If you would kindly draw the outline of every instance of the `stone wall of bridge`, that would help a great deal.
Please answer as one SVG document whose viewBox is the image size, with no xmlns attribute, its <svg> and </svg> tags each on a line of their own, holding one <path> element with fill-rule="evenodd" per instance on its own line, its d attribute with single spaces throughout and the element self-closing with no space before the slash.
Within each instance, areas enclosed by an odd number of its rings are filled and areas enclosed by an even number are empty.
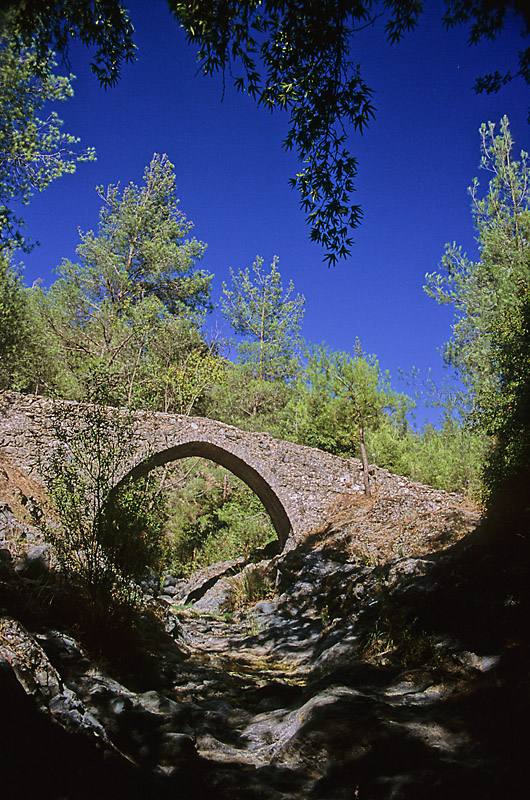
<svg viewBox="0 0 530 800">
<path fill-rule="evenodd" d="M 121 465 L 116 478 L 117 484 L 129 476 L 140 475 L 159 465 L 190 456 L 201 456 L 224 466 L 244 481 L 259 496 L 270 515 L 280 541 L 284 544 L 291 533 L 300 534 L 324 524 L 329 513 L 345 495 L 361 495 L 363 491 L 361 463 L 356 459 L 341 458 L 319 450 L 276 439 L 265 433 L 250 433 L 212 419 L 151 412 L 132 412 L 111 410 L 111 414 L 122 414 L 125 423 L 134 427 L 134 446 Z M 57 423 L 70 425 L 73 437 L 77 426 L 84 423 L 83 405 L 72 402 L 6 392 L 0 395 L 0 450 L 35 479 L 44 484 L 50 454 L 57 445 Z"/>
</svg>

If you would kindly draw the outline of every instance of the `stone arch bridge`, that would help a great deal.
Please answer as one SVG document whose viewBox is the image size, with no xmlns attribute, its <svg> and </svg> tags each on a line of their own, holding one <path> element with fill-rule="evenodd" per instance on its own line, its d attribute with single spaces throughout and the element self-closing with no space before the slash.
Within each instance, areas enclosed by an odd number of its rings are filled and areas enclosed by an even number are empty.
<svg viewBox="0 0 530 800">
<path fill-rule="evenodd" d="M 323 524 L 332 508 L 346 495 L 359 495 L 363 493 L 361 464 L 359 460 L 334 456 L 317 449 L 279 440 L 265 433 L 251 433 L 211 419 L 154 412 L 131 412 L 109 408 L 108 413 L 122 419 L 134 433 L 133 444 L 116 472 L 116 485 L 130 476 L 138 476 L 157 466 L 185 457 L 200 456 L 224 466 L 248 485 L 259 497 L 270 516 L 281 544 L 285 544 L 290 534 L 301 534 Z M 45 484 L 50 454 L 58 444 L 57 437 L 58 424 L 70 426 L 66 433 L 73 437 L 86 418 L 86 405 L 68 401 L 5 392 L 0 394 L 0 452 L 41 484 Z"/>
</svg>

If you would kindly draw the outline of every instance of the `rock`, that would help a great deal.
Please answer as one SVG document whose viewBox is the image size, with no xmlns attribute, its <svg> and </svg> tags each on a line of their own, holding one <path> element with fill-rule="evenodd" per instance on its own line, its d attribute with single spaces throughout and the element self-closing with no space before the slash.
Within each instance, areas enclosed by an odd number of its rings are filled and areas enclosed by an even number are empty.
<svg viewBox="0 0 530 800">
<path fill-rule="evenodd" d="M 20 576 L 26 578 L 34 580 L 45 577 L 49 574 L 50 566 L 51 554 L 49 546 L 45 544 L 33 544 L 22 555 L 15 565 L 15 569 Z"/>
<path fill-rule="evenodd" d="M 416 575 L 424 575 L 429 563 L 426 559 L 410 558 L 405 558 L 397 561 L 391 568 L 388 573 L 388 583 L 392 584 L 402 577 Z"/>
<path fill-rule="evenodd" d="M 473 652 L 463 650 L 454 654 L 454 660 L 466 667 L 482 672 L 487 672 L 498 666 L 501 657 L 497 655 L 492 655 L 480 656 Z"/>
<path fill-rule="evenodd" d="M 278 605 L 277 599 L 272 600 L 268 601 L 263 600 L 255 604 L 252 609 L 252 614 L 257 617 L 264 616 L 269 616 L 275 613 Z"/>
<path fill-rule="evenodd" d="M 27 509 L 32 518 L 38 523 L 42 518 L 44 514 L 43 509 L 35 498 L 31 494 L 27 501 Z"/>
<path fill-rule="evenodd" d="M 31 635 L 15 620 L 5 617 L 0 620 L 0 657 L 9 664 L 17 680 L 27 694 L 32 697 L 38 707 L 49 712 L 66 730 L 73 731 L 105 743 L 112 748 L 103 728 L 71 689 L 65 687 L 58 672 L 52 665 L 43 649 Z"/>
<path fill-rule="evenodd" d="M 163 628 L 165 633 L 175 640 L 183 638 L 182 633 L 182 627 L 180 623 L 173 614 L 167 612 L 164 616 Z"/>
<path fill-rule="evenodd" d="M 230 600 L 233 591 L 231 583 L 228 579 L 223 577 L 217 580 L 211 588 L 203 594 L 201 598 L 194 603 L 194 609 L 202 612 L 215 613 L 223 610 Z"/>
<path fill-rule="evenodd" d="M 182 733 L 170 732 L 165 732 L 163 736 L 157 757 L 157 763 L 163 767 L 170 768 L 171 771 L 178 769 L 182 764 L 198 758 L 195 743 L 191 736 Z"/>
<path fill-rule="evenodd" d="M 11 617 L 0 625 L 0 691 L 5 692 L 2 754 L 8 752 L 10 732 L 23 720 L 19 747 L 25 772 L 37 762 L 42 785 L 17 794 L 4 784 L 11 773 L 9 759 L 2 767 L 2 790 L 7 797 L 77 798 L 76 788 L 53 779 L 48 796 L 45 763 L 55 761 L 65 770 L 81 769 L 83 797 L 160 799 L 189 796 L 197 800 L 353 800 L 410 800 L 414 798 L 483 800 L 526 796 L 526 707 L 528 663 L 511 615 L 523 609 L 506 603 L 497 619 L 479 611 L 471 633 L 457 625 L 489 587 L 482 575 L 473 579 L 474 555 L 458 569 L 465 545 L 439 551 L 442 540 L 452 544 L 469 523 L 457 508 L 446 507 L 447 495 L 391 477 L 378 483 L 376 497 L 340 507 L 336 517 L 324 528 L 291 538 L 283 553 L 248 567 L 244 558 L 212 566 L 187 580 L 164 576 L 162 600 L 168 605 L 165 638 L 159 631 L 146 645 L 157 666 L 151 672 L 113 678 L 71 636 L 40 624 L 38 637 Z M 245 570 L 254 571 L 272 586 L 278 576 L 277 593 L 227 617 L 219 613 L 232 590 L 231 581 Z M 502 652 L 475 641 L 478 626 L 489 632 L 497 625 L 510 645 Z M 40 589 L 11 574 L 8 554 L 0 578 L 1 604 L 9 605 L 9 578 L 36 594 Z M 137 780 L 112 784 L 112 795 L 101 764 L 115 761 Z M 86 759 L 79 741 L 89 741 L 102 761 Z M 415 660 L 405 662 L 401 650 L 408 644 Z M 41 720 L 47 724 L 45 735 L 32 738 Z M 38 760 L 52 740 L 54 756 Z M 62 738 L 57 744 L 49 730 L 59 730 Z M 194 602 L 194 608 L 178 608 L 181 602 Z M 462 587 L 471 572 L 468 595 Z M 96 772 L 91 782 L 85 763 Z M 10 514 L 0 508 L 2 521 Z"/>
<path fill-rule="evenodd" d="M 220 562 L 212 566 L 200 570 L 192 575 L 188 580 L 176 582 L 177 591 L 174 595 L 175 601 L 183 605 L 190 603 L 195 603 L 203 597 L 216 583 L 220 578 L 234 575 L 241 571 L 246 563 L 244 556 L 240 558 L 228 561 Z"/>
<path fill-rule="evenodd" d="M 181 706 L 161 693 L 153 690 L 151 690 L 138 695 L 138 701 L 144 709 L 150 713 L 157 714 L 175 715 L 180 712 Z"/>
</svg>

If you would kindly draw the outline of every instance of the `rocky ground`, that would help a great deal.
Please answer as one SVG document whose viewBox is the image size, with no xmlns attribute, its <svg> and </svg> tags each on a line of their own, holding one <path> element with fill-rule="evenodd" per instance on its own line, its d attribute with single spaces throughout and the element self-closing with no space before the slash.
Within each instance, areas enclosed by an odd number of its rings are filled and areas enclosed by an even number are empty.
<svg viewBox="0 0 530 800">
<path fill-rule="evenodd" d="M 164 610 L 165 632 L 150 653 L 153 670 L 133 669 L 117 678 L 82 647 L 72 634 L 26 612 L 23 597 L 46 592 L 48 555 L 38 538 L 36 489 L 18 484 L 17 477 L 4 468 L 4 502 L 0 509 L 0 687 L 3 711 L 0 724 L 3 797 L 24 799 L 37 791 L 40 798 L 192 798 L 272 800 L 364 800 L 526 797 L 529 786 L 526 763 L 530 690 L 525 615 L 516 565 L 501 560 L 478 528 L 479 511 L 461 498 L 399 480 L 369 501 L 346 497 L 327 527 L 291 541 L 281 554 L 269 548 L 248 563 L 241 559 L 207 569 L 182 582 L 167 576 L 160 593 L 153 592 L 153 604 Z"/>
</svg>

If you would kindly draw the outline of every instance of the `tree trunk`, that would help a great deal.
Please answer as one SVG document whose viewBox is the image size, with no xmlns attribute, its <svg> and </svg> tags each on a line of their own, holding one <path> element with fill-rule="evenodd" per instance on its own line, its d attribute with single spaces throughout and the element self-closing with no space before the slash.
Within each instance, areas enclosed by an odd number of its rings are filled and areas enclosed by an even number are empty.
<svg viewBox="0 0 530 800">
<path fill-rule="evenodd" d="M 363 468 L 363 478 L 365 494 L 368 498 L 371 496 L 370 480 L 369 475 L 369 468 L 364 437 L 364 430 L 362 424 L 359 427 L 359 435 L 361 452 Z"/>
</svg>

